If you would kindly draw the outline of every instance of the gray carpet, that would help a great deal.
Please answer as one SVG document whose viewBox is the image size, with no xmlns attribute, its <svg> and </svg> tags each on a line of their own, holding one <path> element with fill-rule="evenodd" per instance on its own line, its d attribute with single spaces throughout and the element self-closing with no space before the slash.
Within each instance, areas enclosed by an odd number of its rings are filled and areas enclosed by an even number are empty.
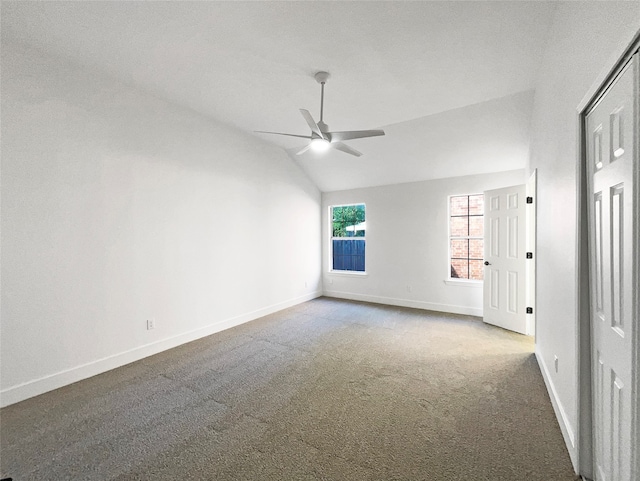
<svg viewBox="0 0 640 481">
<path fill-rule="evenodd" d="M 534 356 L 532 339 L 485 325 L 477 318 L 331 299 L 320 298 L 3 409 L 1 413 L 1 477 L 12 476 L 14 480 L 316 480 L 411 480 L 570 481 L 575 477 Z"/>
</svg>

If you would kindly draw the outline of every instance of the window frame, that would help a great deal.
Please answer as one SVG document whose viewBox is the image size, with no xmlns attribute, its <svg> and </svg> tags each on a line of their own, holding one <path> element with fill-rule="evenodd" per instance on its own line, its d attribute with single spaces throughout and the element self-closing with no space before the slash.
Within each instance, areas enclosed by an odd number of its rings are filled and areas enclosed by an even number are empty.
<svg viewBox="0 0 640 481">
<path fill-rule="evenodd" d="M 357 237 L 333 237 L 333 209 L 337 207 L 358 206 L 364 206 L 365 216 L 364 222 L 367 222 L 367 208 L 365 202 L 350 202 L 352 203 L 336 204 L 328 205 L 328 228 L 329 232 L 328 241 L 328 273 L 332 275 L 364 277 L 368 276 L 367 269 L 367 259 L 366 250 L 368 225 L 365 231 L 365 235 Z M 345 240 L 354 241 L 359 240 L 364 241 L 365 245 L 364 264 L 364 270 L 362 271 L 334 269 L 333 264 L 333 244 L 334 240 Z"/>
<path fill-rule="evenodd" d="M 447 275 L 444 282 L 449 285 L 463 285 L 469 287 L 482 287 L 484 283 L 484 279 L 479 279 L 459 278 L 451 277 L 452 253 L 451 247 L 452 239 L 465 239 L 469 240 L 474 239 L 482 239 L 484 244 L 484 230 L 482 236 L 473 236 L 469 235 L 465 237 L 453 237 L 451 231 L 451 220 L 452 216 L 451 209 L 451 199 L 455 197 L 469 197 L 482 195 L 484 201 L 484 192 L 478 193 L 452 194 L 447 197 L 447 254 L 447 269 L 448 267 Z M 484 210 L 482 214 L 483 220 L 483 227 L 484 225 Z M 468 213 L 467 215 L 468 219 L 470 217 Z"/>
</svg>

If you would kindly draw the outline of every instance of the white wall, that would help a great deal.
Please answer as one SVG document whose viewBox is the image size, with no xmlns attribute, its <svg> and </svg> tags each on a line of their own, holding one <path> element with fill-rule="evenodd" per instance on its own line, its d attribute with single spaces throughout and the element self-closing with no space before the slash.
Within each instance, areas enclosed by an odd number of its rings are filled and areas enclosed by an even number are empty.
<svg viewBox="0 0 640 481">
<path fill-rule="evenodd" d="M 21 46 L 2 43 L 2 358 L 1 375 L 2 403 L 6 405 L 319 295 L 321 291 L 320 192 L 282 149 L 166 102 L 137 91 L 110 78 Z M 156 318 L 156 330 L 146 331 L 146 319 Z"/>
<path fill-rule="evenodd" d="M 323 270 L 324 295 L 448 312 L 482 316 L 482 285 L 477 283 L 474 287 L 445 284 L 450 268 L 448 260 L 448 195 L 481 193 L 486 190 L 525 183 L 524 169 L 498 173 L 469 176 L 333 192 L 322 194 Z M 366 239 L 366 276 L 328 272 L 331 260 L 329 250 L 329 205 L 365 203 L 367 224 Z"/>
<path fill-rule="evenodd" d="M 577 468 L 579 432 L 578 428 L 577 327 L 576 249 L 578 244 L 576 233 L 577 211 L 576 201 L 577 183 L 577 107 L 603 69 L 612 67 L 613 54 L 630 41 L 640 26 L 640 2 L 563 2 L 559 4 L 537 83 L 532 124 L 532 146 L 528 171 L 538 168 L 537 243 L 537 355 L 556 410 L 574 466 Z M 559 356 L 559 368 L 557 374 L 553 368 L 555 355 Z"/>
</svg>

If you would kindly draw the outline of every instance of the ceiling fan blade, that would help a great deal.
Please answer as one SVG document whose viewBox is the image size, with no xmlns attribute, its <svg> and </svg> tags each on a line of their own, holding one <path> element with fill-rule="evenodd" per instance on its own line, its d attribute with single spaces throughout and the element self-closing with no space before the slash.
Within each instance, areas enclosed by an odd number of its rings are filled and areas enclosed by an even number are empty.
<svg viewBox="0 0 640 481">
<path fill-rule="evenodd" d="M 279 132 L 261 131 L 255 131 L 253 132 L 260 133 L 273 134 L 280 135 L 296 137 L 308 139 L 310 139 L 313 137 L 309 136 L 302 135 L 283 133 Z"/>
<path fill-rule="evenodd" d="M 332 142 L 335 141 L 353 140 L 354 139 L 370 137 L 379 136 L 384 136 L 385 134 L 384 130 L 362 130 L 360 131 L 350 131 L 332 132 L 328 132 Z"/>
<path fill-rule="evenodd" d="M 362 155 L 362 153 L 356 150 L 341 142 L 332 142 L 330 145 L 331 147 L 344 152 L 358 157 Z"/>
<path fill-rule="evenodd" d="M 310 128 L 312 132 L 319 136 L 320 138 L 324 139 L 325 137 L 324 135 L 315 121 L 308 110 L 303 109 L 299 109 L 305 119 Z"/>
<path fill-rule="evenodd" d="M 303 149 L 296 153 L 296 155 L 300 155 L 304 153 L 310 149 L 311 147 L 311 143 L 308 143 Z"/>
</svg>

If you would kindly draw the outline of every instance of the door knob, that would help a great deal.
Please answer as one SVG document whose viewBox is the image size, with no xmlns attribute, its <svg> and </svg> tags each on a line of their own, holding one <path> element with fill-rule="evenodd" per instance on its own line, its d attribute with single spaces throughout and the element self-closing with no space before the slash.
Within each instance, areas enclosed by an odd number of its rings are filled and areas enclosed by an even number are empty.
<svg viewBox="0 0 640 481">
<path fill-rule="evenodd" d="M 487 261 L 484 261 L 484 265 L 487 266 L 491 264 Z"/>
</svg>

